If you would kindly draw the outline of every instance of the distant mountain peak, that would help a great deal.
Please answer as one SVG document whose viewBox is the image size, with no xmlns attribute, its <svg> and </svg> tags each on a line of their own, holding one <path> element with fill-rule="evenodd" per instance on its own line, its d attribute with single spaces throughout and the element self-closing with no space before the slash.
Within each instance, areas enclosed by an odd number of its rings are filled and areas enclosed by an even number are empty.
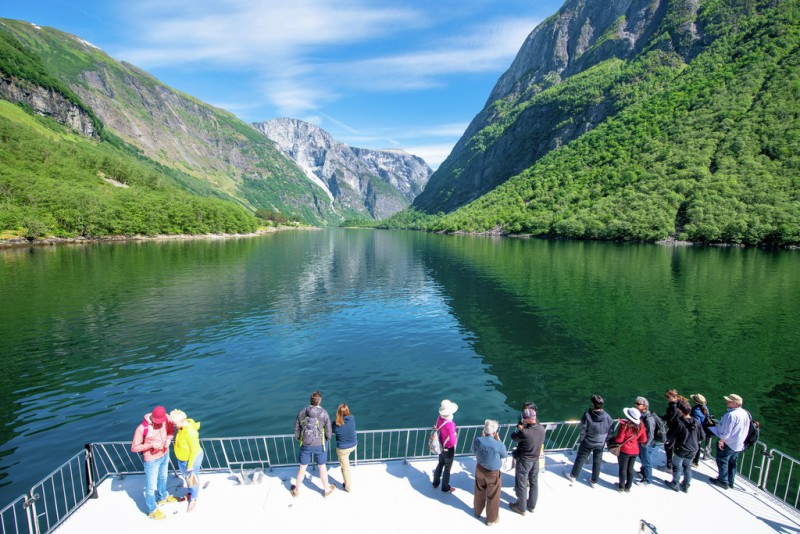
<svg viewBox="0 0 800 534">
<path fill-rule="evenodd" d="M 309 122 L 291 118 L 279 118 L 268 121 L 253 123 L 254 127 L 274 142 L 281 151 L 297 163 L 311 181 L 324 189 L 332 202 L 332 207 L 348 211 L 351 215 L 376 219 L 383 219 L 407 207 L 425 187 L 432 171 L 422 159 L 399 149 L 379 150 L 352 147 L 334 139 L 329 132 Z"/>
</svg>

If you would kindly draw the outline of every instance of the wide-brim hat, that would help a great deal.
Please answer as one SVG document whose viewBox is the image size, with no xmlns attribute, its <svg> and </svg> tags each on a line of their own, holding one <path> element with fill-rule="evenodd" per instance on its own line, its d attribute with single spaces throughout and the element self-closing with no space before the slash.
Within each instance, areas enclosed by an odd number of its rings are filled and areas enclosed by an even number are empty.
<svg viewBox="0 0 800 534">
<path fill-rule="evenodd" d="M 167 421 L 167 417 L 166 410 L 163 406 L 157 406 L 151 411 L 150 417 L 153 423 L 157 424 L 161 424 Z"/>
<path fill-rule="evenodd" d="M 739 404 L 743 404 L 743 400 L 742 397 L 736 394 L 730 394 L 724 397 L 725 400 Z"/>
<path fill-rule="evenodd" d="M 446 399 L 441 402 L 439 410 L 439 415 L 446 417 L 452 416 L 458 409 L 458 405 Z"/>
<path fill-rule="evenodd" d="M 690 395 L 691 399 L 695 402 L 703 405 L 707 404 L 706 398 L 701 394 L 697 393 L 699 394 L 694 394 Z"/>
<path fill-rule="evenodd" d="M 638 425 L 641 420 L 641 413 L 638 408 L 624 408 L 623 412 L 626 418 L 632 422 Z"/>
</svg>

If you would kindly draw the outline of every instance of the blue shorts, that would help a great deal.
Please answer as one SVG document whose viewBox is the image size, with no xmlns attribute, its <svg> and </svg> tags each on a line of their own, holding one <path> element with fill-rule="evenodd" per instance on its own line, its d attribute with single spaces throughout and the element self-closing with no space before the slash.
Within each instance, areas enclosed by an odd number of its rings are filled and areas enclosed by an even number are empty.
<svg viewBox="0 0 800 534">
<path fill-rule="evenodd" d="M 327 455 L 322 446 L 300 446 L 299 463 L 302 465 L 309 465 L 315 460 L 317 465 L 326 465 L 326 461 Z"/>
</svg>

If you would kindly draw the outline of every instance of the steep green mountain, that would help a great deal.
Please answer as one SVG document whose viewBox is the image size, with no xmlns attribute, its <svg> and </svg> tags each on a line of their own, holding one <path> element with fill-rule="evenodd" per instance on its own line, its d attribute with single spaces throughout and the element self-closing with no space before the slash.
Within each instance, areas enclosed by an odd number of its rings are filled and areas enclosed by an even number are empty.
<svg viewBox="0 0 800 534">
<path fill-rule="evenodd" d="M 800 242 L 800 64 L 800 3 L 796 0 L 632 0 L 611 2 L 568 0 L 559 12 L 536 28 L 457 146 L 409 210 L 387 221 L 384 226 L 420 227 L 438 231 L 505 232 L 585 238 L 659 240 L 670 236 L 698 241 L 784 244 Z"/>
<path fill-rule="evenodd" d="M 0 19 L 0 44 L 2 48 L 0 97 L 29 105 L 38 113 L 52 117 L 90 136 L 106 131 L 154 161 L 207 184 L 213 190 L 253 210 L 261 208 L 300 218 L 313 225 L 340 221 L 343 215 L 332 212 L 323 190 L 309 181 L 294 163 L 280 153 L 268 139 L 233 115 L 166 86 L 148 74 L 130 64 L 117 62 L 85 40 L 51 28 L 42 28 L 26 22 Z M 63 119 L 64 111 L 48 102 L 50 93 L 62 95 L 77 107 L 72 116 L 88 115 L 85 119 Z M 36 85 L 39 96 L 31 102 L 21 85 Z M 15 50 L 14 57 L 7 61 L 5 51 Z M 84 127 L 87 121 L 93 128 Z"/>
<path fill-rule="evenodd" d="M 20 106 L 0 99 L 0 239 L 21 236 L 32 238 L 54 235 L 59 237 L 124 235 L 195 234 L 214 232 L 236 233 L 251 232 L 257 228 L 256 218 L 243 207 L 231 201 L 212 197 L 214 192 L 203 190 L 207 185 L 195 182 L 194 178 L 155 163 L 109 142 L 87 137 L 51 119 L 37 116 Z M 206 196 L 190 193 L 185 190 L 187 186 Z"/>
</svg>

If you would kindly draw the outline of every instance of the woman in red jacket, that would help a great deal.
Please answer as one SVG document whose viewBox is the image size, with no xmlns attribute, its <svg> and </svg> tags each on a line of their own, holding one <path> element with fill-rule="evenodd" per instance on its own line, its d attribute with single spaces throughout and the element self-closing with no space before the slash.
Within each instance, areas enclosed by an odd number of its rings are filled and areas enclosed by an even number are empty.
<svg viewBox="0 0 800 534">
<path fill-rule="evenodd" d="M 639 453 L 639 443 L 644 444 L 647 440 L 646 431 L 644 426 L 641 422 L 641 413 L 636 407 L 623 409 L 625 419 L 620 419 L 617 434 L 614 441 L 622 444 L 619 456 L 619 475 L 618 492 L 629 492 L 633 481 L 635 460 Z"/>
</svg>

